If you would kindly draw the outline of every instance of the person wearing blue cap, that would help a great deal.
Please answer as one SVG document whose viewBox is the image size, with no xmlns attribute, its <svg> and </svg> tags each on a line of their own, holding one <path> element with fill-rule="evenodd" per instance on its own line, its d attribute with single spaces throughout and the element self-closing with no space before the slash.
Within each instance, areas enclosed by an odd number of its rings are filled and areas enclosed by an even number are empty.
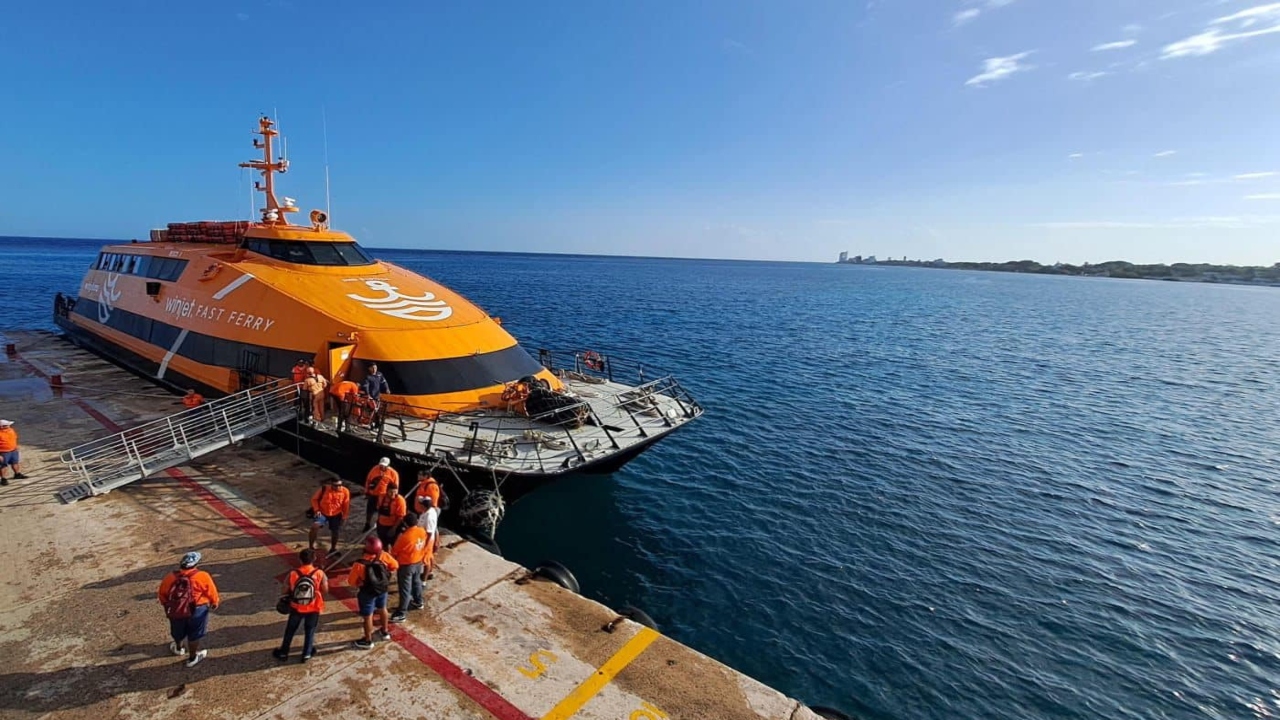
<svg viewBox="0 0 1280 720">
<path fill-rule="evenodd" d="M 169 621 L 172 641 L 168 647 L 174 655 L 187 655 L 186 666 L 193 667 L 201 662 L 207 655 L 207 650 L 200 649 L 200 641 L 206 635 L 209 611 L 217 609 L 220 601 L 217 589 L 211 576 L 197 567 L 202 557 L 201 553 L 192 550 L 183 556 L 177 569 L 166 575 L 159 587 L 157 595 Z"/>
</svg>

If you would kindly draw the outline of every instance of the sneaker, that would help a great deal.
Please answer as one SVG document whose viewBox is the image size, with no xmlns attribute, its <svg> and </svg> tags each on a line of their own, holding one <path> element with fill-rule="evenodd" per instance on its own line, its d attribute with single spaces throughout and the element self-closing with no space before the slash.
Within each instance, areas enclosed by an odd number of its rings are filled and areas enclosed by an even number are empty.
<svg viewBox="0 0 1280 720">
<path fill-rule="evenodd" d="M 394 624 L 402 623 L 407 620 L 407 616 L 406 612 L 402 611 L 398 611 L 390 617 L 390 622 Z"/>
<path fill-rule="evenodd" d="M 184 646 L 180 645 L 174 641 L 171 641 L 168 646 L 170 651 L 173 655 L 178 656 L 185 655 L 186 651 Z"/>
<path fill-rule="evenodd" d="M 24 474 L 20 473 L 15 473 L 14 478 L 15 479 L 21 480 L 28 479 L 28 478 L 29 477 Z"/>
<path fill-rule="evenodd" d="M 200 650 L 194 657 L 187 660 L 185 666 L 189 668 L 193 667 L 200 663 L 207 655 L 207 650 Z"/>
<path fill-rule="evenodd" d="M 362 638 L 355 641 L 353 645 L 356 649 L 367 650 L 373 648 L 373 642 Z"/>
<path fill-rule="evenodd" d="M 276 660 L 283 661 L 287 661 L 288 654 L 284 651 L 278 648 L 271 652 L 271 654 Z"/>
<path fill-rule="evenodd" d="M 10 484 L 9 483 L 8 479 L 0 477 L 0 486 L 7 486 Z"/>
<path fill-rule="evenodd" d="M 424 607 L 424 603 L 420 602 L 414 602 L 409 605 L 409 610 L 413 611 L 414 610 L 422 610 Z"/>
<path fill-rule="evenodd" d="M 305 654 L 301 656 L 300 661 L 301 663 L 305 663 L 309 661 L 312 657 L 312 655 L 310 654 Z"/>
<path fill-rule="evenodd" d="M 391 636 L 388 630 L 384 629 L 380 629 L 374 632 L 375 639 L 380 640 L 390 640 Z"/>
</svg>

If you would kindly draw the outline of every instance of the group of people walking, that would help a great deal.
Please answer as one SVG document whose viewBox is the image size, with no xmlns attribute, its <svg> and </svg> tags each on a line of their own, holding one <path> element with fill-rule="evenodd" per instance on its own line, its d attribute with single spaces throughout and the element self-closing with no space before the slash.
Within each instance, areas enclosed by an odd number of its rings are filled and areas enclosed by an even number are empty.
<svg viewBox="0 0 1280 720">
<path fill-rule="evenodd" d="M 358 425 L 368 426 L 373 422 L 383 393 L 390 393 L 390 387 L 384 375 L 378 370 L 378 366 L 372 363 L 367 366 L 366 375 L 360 383 L 343 380 L 334 385 L 306 359 L 299 359 L 291 370 L 292 382 L 300 386 L 303 398 L 308 404 L 309 415 L 303 421 L 316 427 L 324 423 L 330 396 L 336 404 L 338 429 L 342 429 L 346 423 L 354 421 Z"/>
<path fill-rule="evenodd" d="M 406 621 L 409 612 L 425 607 L 424 583 L 433 576 L 435 554 L 440 544 L 438 526 L 441 497 L 440 483 L 428 472 L 422 472 L 407 496 L 401 494 L 400 475 L 385 456 L 366 475 L 364 489 L 366 504 L 361 557 L 352 564 L 345 578 L 347 586 L 355 591 L 356 610 L 362 619 L 362 636 L 352 644 L 359 649 L 371 649 L 377 640 L 390 638 L 390 625 Z M 351 492 L 337 476 L 329 479 L 311 496 L 311 522 L 307 548 L 298 553 L 298 566 L 287 574 L 277 609 L 289 613 L 281 645 L 271 653 L 278 660 L 287 661 L 297 632 L 303 631 L 302 663 L 315 654 L 315 635 L 330 587 L 330 578 L 320 565 L 317 547 L 321 530 L 328 530 L 328 554 L 334 554 L 351 510 Z M 183 556 L 177 569 L 165 575 L 156 594 L 170 622 L 170 652 L 187 656 L 186 665 L 191 668 L 202 661 L 208 652 L 199 646 L 207 631 L 209 613 L 219 606 L 219 594 L 211 576 L 199 568 L 201 553 L 192 551 Z M 388 606 L 393 577 L 399 599 L 394 611 Z"/>
</svg>

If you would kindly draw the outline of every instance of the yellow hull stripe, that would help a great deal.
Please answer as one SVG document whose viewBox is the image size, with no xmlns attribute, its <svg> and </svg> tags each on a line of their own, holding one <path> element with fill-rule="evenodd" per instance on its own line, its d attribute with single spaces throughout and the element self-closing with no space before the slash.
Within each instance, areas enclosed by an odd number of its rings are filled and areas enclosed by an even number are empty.
<svg viewBox="0 0 1280 720">
<path fill-rule="evenodd" d="M 648 647 L 659 635 L 655 630 L 644 627 L 589 677 L 584 681 L 542 718 L 542 720 L 565 720 L 573 715 L 612 681 L 614 677 L 626 667 Z"/>
</svg>

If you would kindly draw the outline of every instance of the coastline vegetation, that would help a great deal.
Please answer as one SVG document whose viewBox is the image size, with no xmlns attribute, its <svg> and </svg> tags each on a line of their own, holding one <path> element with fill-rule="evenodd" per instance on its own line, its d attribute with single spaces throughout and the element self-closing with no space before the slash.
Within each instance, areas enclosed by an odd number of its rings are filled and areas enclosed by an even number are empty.
<svg viewBox="0 0 1280 720">
<path fill-rule="evenodd" d="M 1202 263 L 1138 264 L 1116 260 L 1099 263 L 1086 263 L 1079 265 L 1060 263 L 1046 265 L 1030 260 L 998 262 L 949 262 L 942 260 L 877 259 L 856 257 L 838 261 L 842 264 L 905 266 L 984 271 L 1161 280 L 1176 281 L 1246 284 L 1280 286 L 1280 261 L 1270 266 L 1239 266 Z"/>
</svg>

